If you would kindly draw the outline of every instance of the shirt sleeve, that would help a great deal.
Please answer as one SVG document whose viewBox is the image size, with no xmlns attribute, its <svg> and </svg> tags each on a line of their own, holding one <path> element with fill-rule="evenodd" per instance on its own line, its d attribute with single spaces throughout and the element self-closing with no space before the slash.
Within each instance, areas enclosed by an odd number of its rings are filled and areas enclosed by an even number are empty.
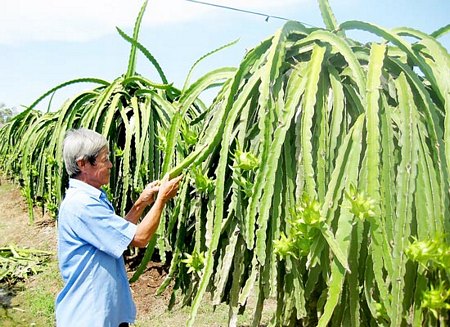
<svg viewBox="0 0 450 327">
<path fill-rule="evenodd" d="M 80 238 L 102 251 L 116 258 L 120 257 L 131 242 L 136 232 L 137 226 L 134 224 L 117 215 L 107 204 L 99 199 L 91 199 L 84 205 L 76 216 L 76 221 L 74 230 Z"/>
</svg>

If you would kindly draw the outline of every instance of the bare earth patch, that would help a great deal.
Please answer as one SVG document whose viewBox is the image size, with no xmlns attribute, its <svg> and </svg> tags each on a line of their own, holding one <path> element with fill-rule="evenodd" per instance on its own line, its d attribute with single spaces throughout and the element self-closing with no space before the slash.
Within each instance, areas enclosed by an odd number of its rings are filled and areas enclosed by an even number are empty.
<svg viewBox="0 0 450 327">
<path fill-rule="evenodd" d="M 55 220 L 43 214 L 37 208 L 34 212 L 35 218 L 35 223 L 30 225 L 26 202 L 21 195 L 19 189 L 14 185 L 8 183 L 1 179 L 0 198 L 0 245 L 18 245 L 22 247 L 35 248 L 52 251 L 56 250 L 56 237 Z"/>
</svg>

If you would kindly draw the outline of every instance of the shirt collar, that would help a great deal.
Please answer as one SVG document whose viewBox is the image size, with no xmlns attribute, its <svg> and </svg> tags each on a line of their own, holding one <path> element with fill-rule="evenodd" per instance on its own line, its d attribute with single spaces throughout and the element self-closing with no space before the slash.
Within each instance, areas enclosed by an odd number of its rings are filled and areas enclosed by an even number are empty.
<svg viewBox="0 0 450 327">
<path fill-rule="evenodd" d="M 77 179 L 70 178 L 69 181 L 69 188 L 71 188 L 81 190 L 95 197 L 100 198 L 103 193 L 103 191 L 92 186 L 84 182 Z"/>
</svg>

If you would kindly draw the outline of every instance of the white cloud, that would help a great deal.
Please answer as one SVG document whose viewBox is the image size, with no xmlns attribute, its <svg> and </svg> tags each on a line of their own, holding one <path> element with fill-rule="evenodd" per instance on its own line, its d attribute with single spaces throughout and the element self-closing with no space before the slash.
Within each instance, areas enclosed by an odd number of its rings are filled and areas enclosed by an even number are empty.
<svg viewBox="0 0 450 327">
<path fill-rule="evenodd" d="M 132 27 L 143 1 L 130 0 L 9 0 L 2 2 L 2 8 L 0 12 L 0 44 L 19 44 L 34 41 L 82 41 L 91 40 L 108 34 L 115 33 L 115 27 L 128 28 Z M 145 25 L 155 25 L 180 23 L 194 19 L 210 13 L 219 15 L 220 10 L 216 8 L 182 0 L 150 0 L 147 7 L 143 23 Z M 268 1 L 254 0 L 206 0 L 217 4 L 261 12 L 279 9 L 295 3 L 303 3 L 310 0 L 272 0 Z"/>
</svg>

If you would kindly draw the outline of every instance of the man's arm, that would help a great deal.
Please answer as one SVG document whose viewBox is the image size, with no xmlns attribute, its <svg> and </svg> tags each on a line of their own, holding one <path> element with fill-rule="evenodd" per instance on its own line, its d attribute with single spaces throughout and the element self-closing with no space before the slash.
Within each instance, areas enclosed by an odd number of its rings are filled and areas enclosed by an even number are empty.
<svg viewBox="0 0 450 327">
<path fill-rule="evenodd" d="M 144 204 L 141 200 L 140 202 L 139 199 L 133 204 L 133 206 L 124 218 L 128 221 L 134 224 L 137 224 L 138 221 L 140 217 L 141 217 L 144 210 L 147 206 L 147 204 Z"/>
<path fill-rule="evenodd" d="M 133 206 L 124 218 L 128 221 L 134 223 L 132 224 L 137 224 L 139 219 L 142 215 L 146 207 L 154 202 L 155 196 L 158 192 L 160 183 L 159 181 L 154 181 L 147 186 L 141 194 L 138 199 L 133 205 Z"/>
</svg>

